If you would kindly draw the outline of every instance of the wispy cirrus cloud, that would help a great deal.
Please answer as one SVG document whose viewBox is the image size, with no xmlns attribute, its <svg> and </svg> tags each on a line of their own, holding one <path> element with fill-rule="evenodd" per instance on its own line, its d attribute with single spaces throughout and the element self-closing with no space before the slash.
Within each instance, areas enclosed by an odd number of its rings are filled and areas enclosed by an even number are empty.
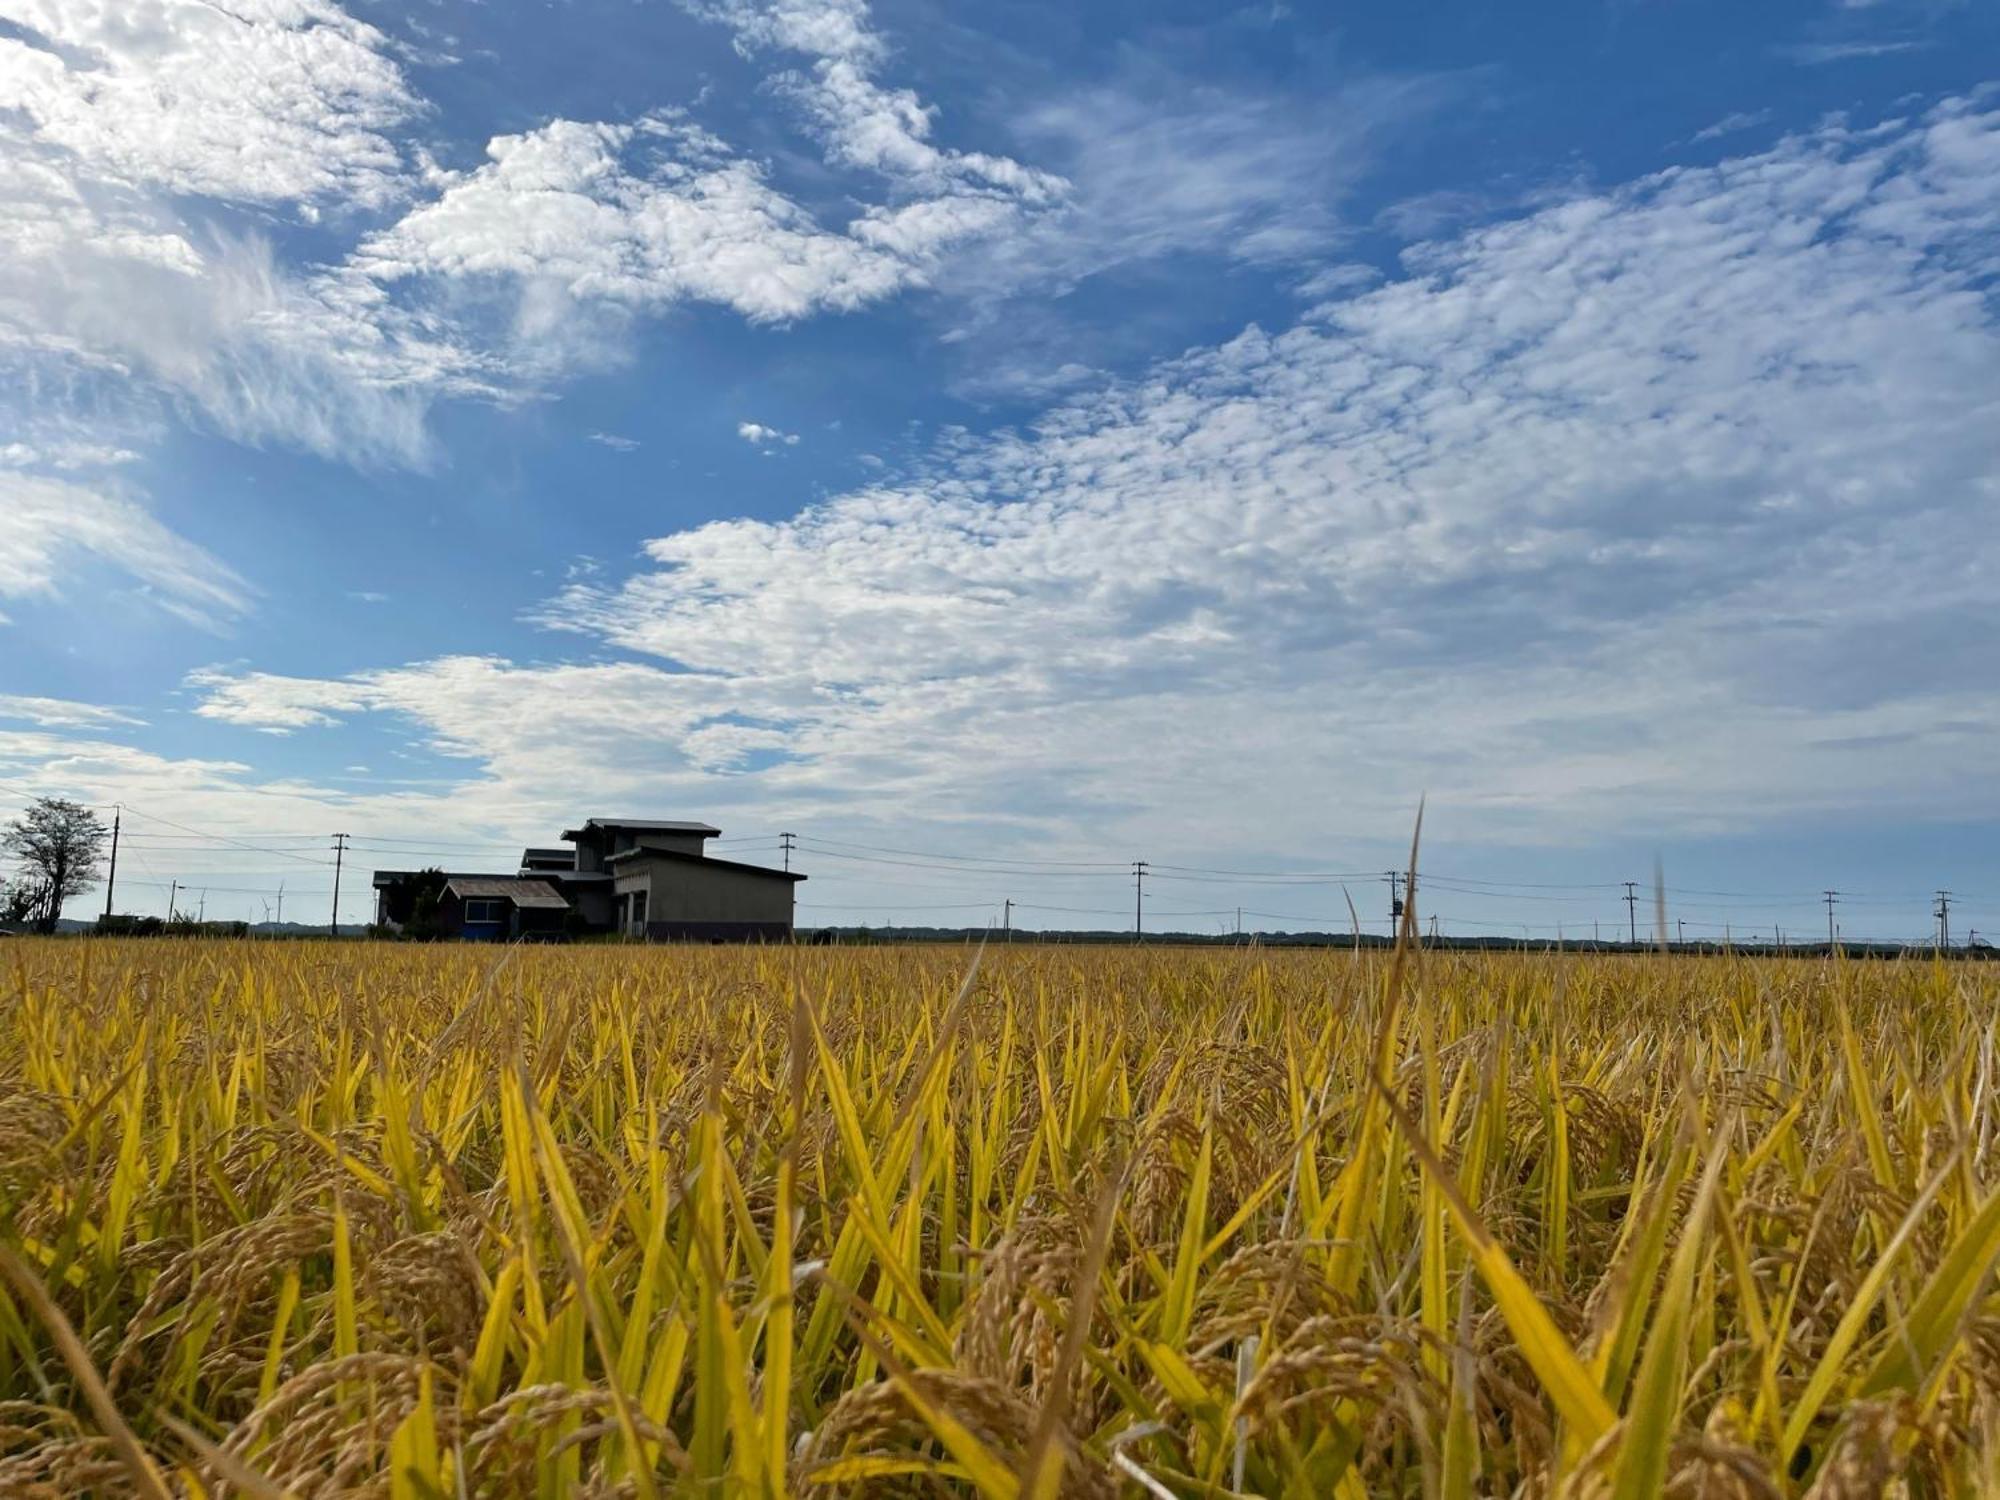
<svg viewBox="0 0 2000 1500">
<path fill-rule="evenodd" d="M 1816 41 L 1787 44 L 1779 48 L 1779 54 L 1802 65 L 1819 66 L 1847 61 L 1871 59 L 1919 50 L 1927 44 L 1915 39 L 1854 39 L 1831 41 Z"/>
<path fill-rule="evenodd" d="M 0 694 L 0 720 L 26 722 L 42 728 L 82 729 L 103 729 L 117 727 L 143 727 L 144 720 L 120 708 L 46 697 Z"/>
<path fill-rule="evenodd" d="M 169 530 L 136 503 L 112 491 L 52 477 L 0 470 L 0 511 L 7 518 L 0 530 L 0 598 L 56 595 L 73 556 L 83 557 L 116 570 L 143 588 L 166 610 L 198 626 L 215 630 L 250 607 L 253 593 L 245 581 L 206 551 Z"/>
<path fill-rule="evenodd" d="M 437 339 L 361 283 L 283 264 L 260 224 L 237 213 L 289 210 L 303 219 L 388 205 L 405 187 L 404 153 L 391 134 L 422 111 L 379 32 L 320 0 L 257 0 L 230 8 L 173 0 L 140 7 L 17 0 L 0 8 L 0 394 L 0 417 L 11 433 L 0 465 L 47 474 L 99 474 L 132 463 L 169 424 L 187 419 L 245 443 L 282 443 L 363 464 L 425 462 L 424 409 L 439 391 L 493 388 L 468 374 L 478 358 Z M 82 555 L 77 534 L 109 535 L 81 521 L 13 546 L 43 559 Z M 143 515 L 140 490 L 121 484 L 114 502 L 124 516 Z M 210 620 L 242 603 L 237 595 L 189 606 Z"/>
<path fill-rule="evenodd" d="M 1754 111 L 1734 111 L 1696 132 L 1690 139 L 1698 143 L 1722 138 L 1726 136 L 1757 128 L 1771 122 L 1774 113 L 1767 108 Z"/>
</svg>

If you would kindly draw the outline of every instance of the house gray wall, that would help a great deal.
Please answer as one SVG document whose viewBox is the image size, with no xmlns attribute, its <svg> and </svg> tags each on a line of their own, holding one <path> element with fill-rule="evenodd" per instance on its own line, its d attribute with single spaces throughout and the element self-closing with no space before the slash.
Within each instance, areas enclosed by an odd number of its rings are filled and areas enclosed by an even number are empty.
<svg viewBox="0 0 2000 1500">
<path fill-rule="evenodd" d="M 640 889 L 648 892 L 647 924 L 648 936 L 788 936 L 793 926 L 794 884 L 788 878 L 671 859 L 651 860 L 642 856 L 622 862 L 613 888 L 620 898 Z"/>
</svg>

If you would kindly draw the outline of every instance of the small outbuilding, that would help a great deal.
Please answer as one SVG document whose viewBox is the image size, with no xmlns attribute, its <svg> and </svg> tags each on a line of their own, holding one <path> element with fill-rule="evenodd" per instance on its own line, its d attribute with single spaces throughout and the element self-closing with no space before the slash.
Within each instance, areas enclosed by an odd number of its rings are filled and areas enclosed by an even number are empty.
<svg viewBox="0 0 2000 1500">
<path fill-rule="evenodd" d="M 438 906 L 438 927 L 445 935 L 474 940 L 506 940 L 562 936 L 570 904 L 547 881 L 509 877 L 457 876 L 448 879 Z"/>
</svg>

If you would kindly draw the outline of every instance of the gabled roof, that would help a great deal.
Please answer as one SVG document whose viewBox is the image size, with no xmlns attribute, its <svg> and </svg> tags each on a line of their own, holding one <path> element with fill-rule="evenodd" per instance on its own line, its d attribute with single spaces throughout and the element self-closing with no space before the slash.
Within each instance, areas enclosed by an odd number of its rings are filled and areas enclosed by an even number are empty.
<svg viewBox="0 0 2000 1500">
<path fill-rule="evenodd" d="M 503 899 L 522 909 L 567 909 L 569 903 L 546 881 L 513 878 L 479 877 L 461 877 L 450 880 L 446 886 L 446 891 L 463 899 Z"/>
<path fill-rule="evenodd" d="M 722 869 L 796 882 L 806 880 L 805 874 L 707 856 L 646 846 L 641 846 L 612 855 L 605 861 L 607 865 L 621 865 L 629 861 L 656 860 L 688 864 L 704 868 Z"/>
</svg>

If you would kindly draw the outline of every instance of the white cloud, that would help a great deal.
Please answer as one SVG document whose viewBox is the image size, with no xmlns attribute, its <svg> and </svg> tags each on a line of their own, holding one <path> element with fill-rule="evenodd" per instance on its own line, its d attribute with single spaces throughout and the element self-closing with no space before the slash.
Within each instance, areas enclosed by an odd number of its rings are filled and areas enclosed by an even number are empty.
<svg viewBox="0 0 2000 1500">
<path fill-rule="evenodd" d="M 357 464 L 423 464 L 430 454 L 424 414 L 440 393 L 501 395 L 488 362 L 458 343 L 449 324 L 392 303 L 379 286 L 346 272 L 293 267 L 280 260 L 256 217 L 230 213 L 289 205 L 307 222 L 390 206 L 411 178 L 391 133 L 423 112 L 377 31 L 326 0 L 252 0 L 223 8 L 200 0 L 0 0 L 0 393 L 0 422 L 11 431 L 1 465 L 68 472 L 130 461 L 172 420 L 192 420 L 246 444 L 284 443 Z"/>
<path fill-rule="evenodd" d="M 40 428 L 50 439 L 21 438 L 19 454 L 47 449 L 40 462 L 74 467 L 128 457 L 170 413 L 193 416 L 241 442 L 282 442 L 361 464 L 422 462 L 428 449 L 424 412 L 439 392 L 494 391 L 478 358 L 387 302 L 379 287 L 349 274 L 287 271 L 264 238 L 197 227 L 156 197 L 79 176 L 60 155 L 0 126 L 0 410 L 20 433 Z"/>
<path fill-rule="evenodd" d="M 367 711 L 409 717 L 521 797 L 651 760 L 672 788 L 726 796 L 733 766 L 775 806 L 838 805 L 854 816 L 959 818 L 1008 812 L 1102 828 L 1168 807 L 1188 843 L 1291 842 L 1307 824 L 1387 830 L 1427 785 L 1461 835 L 1641 826 L 1717 829 L 1863 799 L 1892 815 L 1962 802 L 1989 805 L 2000 788 L 1969 724 L 1991 726 L 2000 638 L 1990 605 L 1996 544 L 1964 518 L 1992 510 L 1991 406 L 2000 360 L 1990 296 L 2000 215 L 2000 116 L 1954 102 L 1916 123 L 1869 131 L 1833 126 L 1713 168 L 1675 170 L 1426 246 L 1402 279 L 1322 305 L 1298 328 L 1244 334 L 1053 410 L 1029 432 L 943 443 L 925 473 L 810 507 L 788 522 L 718 522 L 650 542 L 655 568 L 621 583 L 575 582 L 545 612 L 550 623 L 660 663 L 530 668 L 454 658 L 325 684 L 246 676 L 206 679 L 204 712 L 241 724 L 307 724 Z"/>
<path fill-rule="evenodd" d="M 1788 44 L 1777 49 L 1780 54 L 1795 62 L 1809 66 L 1818 66 L 1845 61 L 1869 59 L 1917 50 L 1926 44 L 1913 40 L 1889 40 L 1867 41 L 1852 41 Z"/>
<path fill-rule="evenodd" d="M 929 140 L 936 111 L 910 89 L 884 87 L 873 76 L 888 51 L 869 24 L 869 7 L 860 0 L 726 0 L 721 5 L 690 4 L 693 13 L 724 22 L 735 31 L 739 50 L 747 55 L 768 47 L 812 57 L 810 74 L 784 73 L 775 82 L 780 91 L 801 103 L 837 163 L 879 172 L 901 183 L 937 193 L 965 184 L 976 190 L 996 190 L 1034 204 L 1058 199 L 1068 187 L 1064 179 L 1001 156 L 939 148 Z"/>
<path fill-rule="evenodd" d="M 755 446 L 766 447 L 776 444 L 794 446 L 800 441 L 796 433 L 787 433 L 775 428 L 751 421 L 739 422 L 737 429 L 738 436 Z"/>
<path fill-rule="evenodd" d="M 134 462 L 139 456 L 134 450 L 104 444 L 58 438 L 40 443 L 17 441 L 0 444 L 0 468 L 45 468 L 61 471 L 110 468 Z"/>
<path fill-rule="evenodd" d="M 329 199 L 379 205 L 400 190 L 401 154 L 386 134 L 419 108 L 378 31 L 323 0 L 243 0 L 226 7 L 195 0 L 0 0 L 0 16 L 26 33 L 0 37 L 0 108 L 21 112 L 39 142 L 60 146 L 105 179 L 242 201 L 277 202 Z"/>
<path fill-rule="evenodd" d="M 54 698 L 6 694 L 0 694 L 0 720 L 27 722 L 43 728 L 105 728 L 115 726 L 143 726 L 145 721 L 121 709 Z"/>
<path fill-rule="evenodd" d="M 110 491 L 43 476 L 0 470 L 0 512 L 7 520 L 0 528 L 0 597 L 50 596 L 60 592 L 60 579 L 72 555 L 88 556 L 138 582 L 164 610 L 211 630 L 250 608 L 250 589 L 239 576 L 202 549 L 167 529 L 136 503 Z"/>
<path fill-rule="evenodd" d="M 946 228 L 923 243 L 885 247 L 819 227 L 804 210 L 769 186 L 757 164 L 718 153 L 705 136 L 660 120 L 632 126 L 557 120 L 528 133 L 491 140 L 486 164 L 452 178 L 438 197 L 362 244 L 355 265 L 378 282 L 391 283 L 419 276 L 502 278 L 550 287 L 570 302 L 602 301 L 634 308 L 657 308 L 688 300 L 718 303 L 760 323 L 796 319 L 819 311 L 853 309 L 920 281 L 954 230 Z"/>
<path fill-rule="evenodd" d="M 633 452 L 642 446 L 639 440 L 616 434 L 593 430 L 586 435 L 589 440 L 618 452 Z"/>
<path fill-rule="evenodd" d="M 1703 142 L 1757 128 L 1768 123 L 1773 117 L 1773 112 L 1766 108 L 1749 112 L 1739 111 L 1730 113 L 1694 134 L 1690 139 L 1695 142 Z"/>
<path fill-rule="evenodd" d="M 1289 97 L 1235 93 L 1152 68 L 1136 67 L 1108 84 L 1043 100 L 1017 123 L 1022 137 L 1073 181 L 1072 212 L 1043 226 L 1033 242 L 1002 248 L 1018 276 L 1055 251 L 1064 273 L 1077 278 L 1111 266 L 1180 253 L 1216 254 L 1253 265 L 1280 265 L 1312 261 L 1338 246 L 1340 201 L 1374 162 L 1378 139 L 1432 113 L 1456 91 L 1451 79 L 1424 75 L 1372 77 L 1343 84 L 1306 110 Z"/>
<path fill-rule="evenodd" d="M 961 371 L 953 388 L 978 400 L 993 392 L 1015 401 L 1041 401 L 1061 387 L 1063 367 L 1124 366 L 1155 355 L 1144 319 L 1131 328 L 1088 321 L 1080 335 L 1071 299 L 1046 296 L 1091 282 L 1157 276 L 1163 264 L 1186 276 L 1213 276 L 1217 261 L 1242 269 L 1296 275 L 1320 295 L 1360 269 L 1339 262 L 1351 230 L 1343 218 L 1349 195 L 1377 164 L 1385 142 L 1422 124 L 1467 91 L 1465 80 L 1449 75 L 1351 77 L 1303 99 L 1280 92 L 1246 93 L 1200 81 L 1151 62 L 1129 62 L 1108 81 L 1047 96 L 1019 111 L 1013 130 L 1035 159 L 1062 173 L 1070 186 L 1063 200 L 1004 234 L 974 241 L 940 267 L 934 283 L 952 305 Z M 1200 262 L 1199 270 L 1173 265 L 1178 260 Z"/>
<path fill-rule="evenodd" d="M 782 72 L 773 86 L 802 104 L 834 167 L 872 172 L 886 179 L 886 193 L 862 198 L 846 226 L 832 226 L 770 182 L 768 170 L 674 110 L 627 123 L 562 119 L 488 141 L 485 162 L 467 171 L 435 173 L 436 195 L 362 243 L 350 266 L 384 287 L 428 281 L 480 284 L 518 297 L 516 366 L 539 354 L 553 371 L 602 354 L 602 328 L 551 351 L 582 307 L 654 312 L 686 301 L 720 304 L 759 324 L 791 321 L 826 312 L 847 312 L 934 281 L 949 258 L 976 244 L 1008 235 L 1061 200 L 1066 183 L 1008 158 L 935 146 L 929 141 L 933 111 L 908 90 L 886 88 L 871 76 L 884 54 L 863 5 L 814 0 L 804 4 L 695 6 L 695 13 L 730 24 L 745 55 L 767 46 L 812 56 L 812 73 Z"/>
</svg>

